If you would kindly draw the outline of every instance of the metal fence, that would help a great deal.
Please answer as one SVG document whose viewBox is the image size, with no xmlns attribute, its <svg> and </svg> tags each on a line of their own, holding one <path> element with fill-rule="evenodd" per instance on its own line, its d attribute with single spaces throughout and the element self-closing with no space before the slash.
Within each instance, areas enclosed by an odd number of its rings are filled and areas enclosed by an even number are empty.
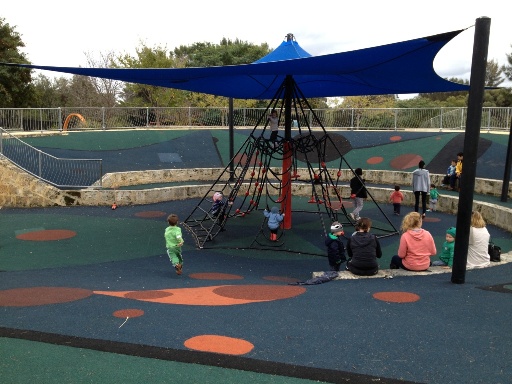
<svg viewBox="0 0 512 384">
<path fill-rule="evenodd" d="M 0 126 L 9 131 L 61 130 L 95 130 L 122 129 L 144 127 L 228 127 L 228 108 L 198 108 L 194 107 L 172 108 L 116 108 L 76 108 L 0 109 Z M 308 110 L 305 116 L 292 116 L 295 126 L 309 126 L 313 128 L 320 126 L 318 121 L 327 129 L 374 130 L 432 129 L 445 130 L 465 130 L 467 108 L 444 108 L 414 108 L 316 109 L 312 112 Z M 483 108 L 481 129 L 489 131 L 509 131 L 512 114 L 512 108 Z M 256 108 L 237 108 L 233 110 L 234 127 L 255 127 L 266 110 Z M 314 119 L 313 112 L 318 119 Z"/>
<path fill-rule="evenodd" d="M 44 181 L 59 188 L 66 188 L 101 187 L 102 183 L 102 160 L 98 159 L 72 159 L 58 158 L 41 151 L 33 147 L 1 128 L 0 129 L 0 155 L 2 155 L 27 172 Z"/>
</svg>

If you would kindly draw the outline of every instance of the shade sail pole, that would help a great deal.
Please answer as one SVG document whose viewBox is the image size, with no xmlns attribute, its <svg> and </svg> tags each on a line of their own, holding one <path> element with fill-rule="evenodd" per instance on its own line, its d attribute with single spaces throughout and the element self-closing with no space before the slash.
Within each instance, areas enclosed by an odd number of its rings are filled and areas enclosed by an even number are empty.
<svg viewBox="0 0 512 384">
<path fill-rule="evenodd" d="M 281 211 L 285 213 L 283 224 L 283 229 L 291 229 L 292 223 L 292 210 L 291 208 L 292 204 L 291 181 L 292 157 L 291 130 L 292 122 L 291 118 L 292 98 L 294 82 L 292 76 L 288 75 L 285 80 L 285 88 L 284 97 L 285 109 L 284 113 L 285 117 L 285 122 L 284 126 L 285 130 L 285 137 L 283 149 L 283 156 L 282 169 L 283 173 L 282 182 L 282 197 L 285 197 L 282 201 Z"/>
<path fill-rule="evenodd" d="M 476 20 L 469 95 L 468 110 L 464 142 L 462 175 L 459 182 L 460 188 L 456 226 L 457 230 L 457 238 L 454 249 L 454 256 L 451 280 L 452 283 L 461 284 L 465 283 L 465 278 L 470 229 L 475 183 L 478 145 L 481 125 L 487 58 L 491 19 L 487 17 L 481 17 Z"/>
</svg>

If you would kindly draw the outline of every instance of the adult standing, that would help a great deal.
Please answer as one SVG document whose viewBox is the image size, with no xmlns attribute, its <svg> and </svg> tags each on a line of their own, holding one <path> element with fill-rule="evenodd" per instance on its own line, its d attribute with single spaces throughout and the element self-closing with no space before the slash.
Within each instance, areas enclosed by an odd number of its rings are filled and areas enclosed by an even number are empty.
<svg viewBox="0 0 512 384">
<path fill-rule="evenodd" d="M 390 269 L 404 269 L 414 271 L 423 271 L 428 269 L 431 264 L 430 258 L 438 253 L 437 252 L 434 240 L 430 232 L 422 228 L 422 218 L 420 214 L 416 212 L 411 212 L 403 218 L 401 228 L 402 234 L 400 240 L 398 254 L 392 257 L 390 265 Z"/>
<path fill-rule="evenodd" d="M 419 163 L 418 168 L 412 173 L 413 177 L 412 184 L 413 190 L 415 197 L 415 212 L 419 212 L 419 200 L 421 194 L 422 210 L 422 217 L 425 217 L 426 209 L 426 204 L 427 194 L 429 191 L 431 185 L 429 171 L 424 169 L 425 163 L 422 159 Z"/>
<path fill-rule="evenodd" d="M 490 239 L 490 235 L 486 227 L 486 224 L 480 212 L 473 211 L 471 217 L 470 233 L 469 240 L 467 258 L 467 268 L 480 268 L 489 266 L 490 262 L 490 257 L 488 251 L 488 246 Z"/>
</svg>

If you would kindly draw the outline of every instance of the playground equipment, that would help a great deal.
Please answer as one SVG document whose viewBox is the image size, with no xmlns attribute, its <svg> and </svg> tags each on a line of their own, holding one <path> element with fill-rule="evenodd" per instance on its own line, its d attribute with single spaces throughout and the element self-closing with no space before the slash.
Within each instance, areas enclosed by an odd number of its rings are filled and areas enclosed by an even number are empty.
<svg viewBox="0 0 512 384">
<path fill-rule="evenodd" d="M 247 237 L 246 222 L 251 215 L 253 238 L 250 248 L 273 249 L 285 248 L 291 250 L 290 246 L 286 244 L 285 235 L 292 230 L 292 218 L 297 212 L 315 214 L 319 220 L 319 227 L 325 236 L 332 221 L 343 221 L 345 225 L 356 225 L 346 209 L 350 194 L 343 198 L 341 177 L 343 172 L 350 172 L 352 177 L 356 176 L 353 169 L 327 132 L 290 76 L 283 83 L 247 139 L 218 178 L 184 221 L 183 225 L 193 236 L 199 249 L 214 246 L 229 246 L 229 241 L 238 236 Z M 269 241 L 270 233 L 263 214 L 258 211 L 278 205 L 285 216 L 276 241 Z M 311 188 L 310 200 L 301 209 L 292 207 L 292 200 L 299 200 L 291 195 L 293 183 L 304 183 Z M 377 220 L 373 218 L 379 236 L 386 236 L 398 234 L 396 229 L 368 192 L 381 217 Z M 272 108 L 279 111 L 279 121 L 284 123 L 284 136 L 280 135 L 276 141 L 269 140 L 269 123 L 266 118 Z M 236 231 L 225 231 L 228 223 L 232 224 Z M 312 130 L 310 125 L 321 126 L 321 130 Z M 292 124 L 296 126 L 296 133 L 292 138 Z M 308 111 L 315 121 L 307 121 Z M 301 175 L 299 169 L 306 171 Z M 223 193 L 220 200 L 218 192 Z"/>
</svg>

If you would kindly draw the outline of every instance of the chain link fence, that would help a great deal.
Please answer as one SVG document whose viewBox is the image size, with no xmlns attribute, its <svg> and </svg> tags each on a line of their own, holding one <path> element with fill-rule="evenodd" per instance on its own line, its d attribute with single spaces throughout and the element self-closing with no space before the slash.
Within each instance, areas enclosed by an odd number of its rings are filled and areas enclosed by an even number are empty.
<svg viewBox="0 0 512 384">
<path fill-rule="evenodd" d="M 126 108 L 122 107 L 108 108 L 71 108 L 10 109 L 0 109 L 0 126 L 8 131 L 25 131 L 48 130 L 60 131 L 73 130 L 104 130 L 149 127 L 161 128 L 228 127 L 228 108 L 198 108 L 194 107 L 166 108 Z M 293 126 L 302 126 L 319 127 L 320 123 L 326 128 L 358 130 L 399 130 L 412 129 L 465 130 L 467 108 L 445 108 L 414 108 L 316 109 L 300 116 L 292 114 Z M 496 131 L 509 131 L 512 114 L 512 108 L 483 108 L 481 130 Z M 265 108 L 235 108 L 233 112 L 234 126 L 244 128 L 256 126 L 265 112 Z"/>
</svg>

